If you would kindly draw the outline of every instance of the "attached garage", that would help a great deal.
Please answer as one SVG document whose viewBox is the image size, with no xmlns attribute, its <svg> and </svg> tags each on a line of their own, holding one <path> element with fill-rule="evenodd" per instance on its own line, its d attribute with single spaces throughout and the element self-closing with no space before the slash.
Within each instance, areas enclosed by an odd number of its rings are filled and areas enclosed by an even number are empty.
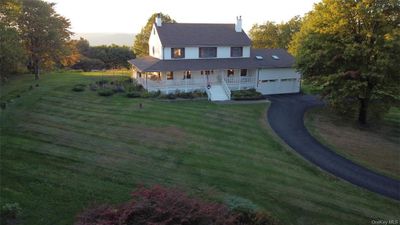
<svg viewBox="0 0 400 225">
<path fill-rule="evenodd" d="M 256 89 L 263 94 L 277 94 L 292 93 L 296 93 L 300 92 L 300 74 L 296 72 L 293 68 L 262 68 L 258 70 L 258 80 Z"/>
</svg>

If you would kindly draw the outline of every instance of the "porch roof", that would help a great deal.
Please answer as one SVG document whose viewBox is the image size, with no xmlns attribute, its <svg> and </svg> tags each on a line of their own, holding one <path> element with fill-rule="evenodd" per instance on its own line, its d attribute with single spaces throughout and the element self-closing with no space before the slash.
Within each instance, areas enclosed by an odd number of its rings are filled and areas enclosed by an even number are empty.
<svg viewBox="0 0 400 225">
<path fill-rule="evenodd" d="M 294 58 L 283 49 L 252 49 L 250 58 L 230 58 L 196 59 L 166 60 L 162 60 L 149 56 L 134 59 L 127 61 L 130 63 L 140 72 L 150 72 L 173 71 L 198 70 L 234 69 L 245 69 L 268 68 L 291 68 L 294 64 Z M 273 59 L 271 55 L 276 55 L 279 59 Z M 256 56 L 261 56 L 263 59 L 256 59 Z"/>
</svg>

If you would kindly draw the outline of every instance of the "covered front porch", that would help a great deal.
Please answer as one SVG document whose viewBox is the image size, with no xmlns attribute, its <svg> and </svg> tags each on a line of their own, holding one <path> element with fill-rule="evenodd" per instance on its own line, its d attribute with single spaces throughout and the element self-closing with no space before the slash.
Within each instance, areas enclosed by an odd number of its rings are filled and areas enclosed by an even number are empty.
<svg viewBox="0 0 400 225">
<path fill-rule="evenodd" d="M 210 70 L 188 71 L 179 71 L 157 72 L 143 72 L 133 71 L 133 78 L 147 90 L 150 91 L 160 91 L 164 93 L 169 93 L 178 91 L 189 92 L 197 90 L 205 91 L 210 88 L 217 85 L 229 90 L 236 90 L 252 88 L 256 87 L 256 69 L 221 69 L 217 70 Z"/>
</svg>

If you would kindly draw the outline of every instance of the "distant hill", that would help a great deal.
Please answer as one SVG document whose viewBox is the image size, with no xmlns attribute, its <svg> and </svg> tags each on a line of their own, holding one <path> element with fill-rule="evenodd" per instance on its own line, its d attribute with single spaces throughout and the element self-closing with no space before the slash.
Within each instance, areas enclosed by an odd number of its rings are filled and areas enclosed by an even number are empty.
<svg viewBox="0 0 400 225">
<path fill-rule="evenodd" d="M 108 45 L 114 44 L 119 45 L 121 45 L 132 46 L 134 40 L 135 34 L 131 33 L 75 33 L 72 38 L 73 39 L 78 39 L 81 37 L 88 40 L 91 46 Z"/>
</svg>

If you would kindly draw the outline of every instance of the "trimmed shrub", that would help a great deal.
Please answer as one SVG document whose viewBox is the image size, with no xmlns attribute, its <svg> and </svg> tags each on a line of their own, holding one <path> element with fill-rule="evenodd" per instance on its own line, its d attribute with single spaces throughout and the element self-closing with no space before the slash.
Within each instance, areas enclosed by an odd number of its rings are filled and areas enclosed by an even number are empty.
<svg viewBox="0 0 400 225">
<path fill-rule="evenodd" d="M 175 99 L 176 99 L 176 95 L 172 93 L 168 93 L 170 94 L 166 94 L 165 97 L 167 99 L 172 99 L 170 100 Z"/>
<path fill-rule="evenodd" d="M 277 221 L 267 214 L 250 211 L 232 211 L 222 204 L 206 202 L 197 198 L 193 198 L 178 190 L 165 188 L 160 186 L 155 186 L 150 188 L 141 187 L 132 193 L 132 200 L 125 204 L 115 206 L 103 205 L 91 208 L 78 215 L 76 219 L 75 225 L 118 225 L 123 224 L 127 225 L 148 224 L 185 224 L 189 225 L 193 224 L 204 225 L 208 224 L 219 225 L 278 225 Z"/>
<path fill-rule="evenodd" d="M 78 84 L 76 85 L 71 89 L 76 92 L 81 92 L 85 90 L 86 85 L 84 84 Z"/>
<path fill-rule="evenodd" d="M 257 100 L 262 99 L 264 98 L 260 92 L 257 92 L 253 87 L 252 89 L 240 90 L 236 91 L 232 91 L 232 99 L 235 100 Z"/>
<path fill-rule="evenodd" d="M 105 84 L 109 83 L 109 81 L 104 79 L 98 81 L 95 83 L 101 86 L 105 85 Z"/>
<path fill-rule="evenodd" d="M 155 91 L 149 92 L 145 91 L 141 93 L 141 97 L 144 98 L 156 98 L 160 96 L 161 94 L 161 92 L 159 91 L 157 91 L 153 92 Z"/>
<path fill-rule="evenodd" d="M 114 92 L 111 88 L 102 88 L 97 91 L 98 95 L 103 96 L 111 96 L 115 93 Z"/>
<path fill-rule="evenodd" d="M 136 91 L 131 91 L 133 92 L 129 92 L 125 95 L 129 98 L 137 98 L 141 97 L 141 93 Z"/>
<path fill-rule="evenodd" d="M 180 98 L 189 99 L 193 99 L 194 97 L 193 93 L 191 92 L 178 92 L 177 94 L 176 92 L 176 97 Z"/>
<path fill-rule="evenodd" d="M 200 90 L 196 90 L 193 92 L 193 96 L 196 97 L 207 97 L 207 93 L 204 91 Z"/>
<path fill-rule="evenodd" d="M 140 224 L 228 224 L 234 224 L 236 217 L 230 214 L 229 210 L 225 206 L 218 204 L 205 202 L 198 199 L 191 198 L 182 192 L 176 190 L 164 188 L 158 185 L 148 189 L 143 187 L 138 189 L 132 193 L 132 200 L 126 204 L 118 207 L 102 206 L 88 210 L 77 217 L 77 221 L 74 225 L 96 225 L 101 224 L 110 225 L 125 224 L 129 225 Z"/>
</svg>

